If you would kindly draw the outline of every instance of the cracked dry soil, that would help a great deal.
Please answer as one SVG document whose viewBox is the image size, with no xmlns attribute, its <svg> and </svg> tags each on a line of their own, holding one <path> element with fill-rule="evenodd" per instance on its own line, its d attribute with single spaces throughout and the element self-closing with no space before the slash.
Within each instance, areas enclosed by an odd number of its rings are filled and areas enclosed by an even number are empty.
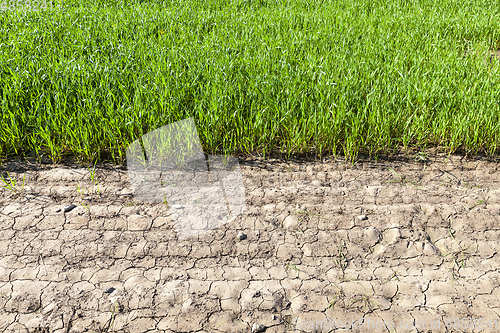
<svg viewBox="0 0 500 333">
<path fill-rule="evenodd" d="M 397 158 L 348 165 L 341 160 L 299 161 L 265 160 L 247 157 L 239 159 L 246 192 L 246 210 L 235 220 L 198 236 L 179 241 L 167 205 L 139 203 L 132 197 L 126 167 L 98 166 L 93 183 L 87 167 L 43 166 L 12 160 L 4 163 L 4 170 L 19 181 L 25 175 L 25 186 L 17 192 L 3 187 L 0 194 L 0 332 L 251 332 L 252 328 L 268 332 L 375 332 L 494 332 L 500 330 L 499 246 L 500 222 L 500 173 L 497 163 L 482 159 L 468 160 L 458 157 L 435 154 L 425 163 Z M 375 327 L 346 326 L 348 322 L 361 318 L 381 323 Z M 485 326 L 471 329 L 471 320 L 483 318 Z M 62 208 L 72 203 L 78 206 L 68 213 Z M 327 326 L 333 319 L 339 326 Z M 243 232 L 247 238 L 236 237 Z"/>
</svg>

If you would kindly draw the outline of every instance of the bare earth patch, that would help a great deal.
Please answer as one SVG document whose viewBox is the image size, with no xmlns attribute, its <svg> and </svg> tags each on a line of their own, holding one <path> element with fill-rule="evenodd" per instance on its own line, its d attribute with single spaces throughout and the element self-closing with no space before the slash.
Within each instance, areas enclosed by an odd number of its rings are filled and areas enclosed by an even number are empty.
<svg viewBox="0 0 500 333">
<path fill-rule="evenodd" d="M 178 241 L 167 204 L 148 204 L 137 202 L 131 194 L 127 170 L 122 167 L 97 167 L 94 180 L 86 167 L 49 167 L 11 161 L 5 163 L 3 172 L 18 180 L 13 187 L 0 189 L 0 331 L 5 332 L 260 332 L 463 332 L 495 332 L 500 330 L 499 246 L 500 224 L 500 173 L 497 163 L 480 159 L 468 160 L 435 154 L 426 163 L 395 158 L 377 162 L 360 162 L 353 167 L 339 160 L 311 161 L 288 161 L 239 158 L 246 194 L 246 210 L 235 220 L 196 237 Z M 77 207 L 65 213 L 64 207 L 74 203 Z"/>
</svg>

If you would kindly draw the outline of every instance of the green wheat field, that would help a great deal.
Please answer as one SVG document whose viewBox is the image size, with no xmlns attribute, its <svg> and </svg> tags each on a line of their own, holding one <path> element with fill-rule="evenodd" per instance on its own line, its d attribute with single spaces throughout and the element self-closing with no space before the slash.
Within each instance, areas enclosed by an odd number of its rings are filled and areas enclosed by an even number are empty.
<svg viewBox="0 0 500 333">
<path fill-rule="evenodd" d="M 106 160 L 122 163 L 129 144 L 150 130 L 193 116 L 205 153 L 260 154 L 280 153 L 286 156 L 305 154 L 344 156 L 354 158 L 362 153 L 372 156 L 404 150 L 424 150 L 433 146 L 451 152 L 498 154 L 500 143 L 500 51 L 500 3 L 496 0 L 292 0 L 199 0 L 153 1 L 55 0 L 53 8 L 36 12 L 19 9 L 0 10 L 0 152 L 2 158 L 45 155 L 56 161 L 71 155 L 83 161 Z"/>
</svg>

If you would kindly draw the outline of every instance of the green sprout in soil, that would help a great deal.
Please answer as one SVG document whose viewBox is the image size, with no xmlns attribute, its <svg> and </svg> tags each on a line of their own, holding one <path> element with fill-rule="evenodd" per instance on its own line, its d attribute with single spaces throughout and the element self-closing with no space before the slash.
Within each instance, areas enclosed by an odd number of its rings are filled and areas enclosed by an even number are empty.
<svg viewBox="0 0 500 333">
<path fill-rule="evenodd" d="M 12 191 L 16 193 L 20 192 L 24 189 L 25 183 L 25 175 L 23 175 L 22 183 L 21 184 L 7 172 L 7 177 L 1 176 L 0 179 L 4 185 L 2 186 L 6 189 Z"/>
<path fill-rule="evenodd" d="M 459 269 L 466 267 L 466 263 L 471 258 L 471 254 L 468 250 L 471 245 L 466 247 L 462 247 L 455 239 L 450 229 L 449 228 L 449 233 L 453 241 L 458 245 L 460 249 L 456 251 L 449 253 L 440 255 L 444 257 L 449 256 L 452 262 L 452 266 L 449 270 L 452 275 L 452 283 L 461 277 L 459 273 Z"/>
</svg>

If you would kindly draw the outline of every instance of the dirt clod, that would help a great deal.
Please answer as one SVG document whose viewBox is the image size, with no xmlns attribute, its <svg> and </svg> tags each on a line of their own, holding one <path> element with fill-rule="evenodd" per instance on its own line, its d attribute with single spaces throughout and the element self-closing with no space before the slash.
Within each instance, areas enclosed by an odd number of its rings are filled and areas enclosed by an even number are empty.
<svg viewBox="0 0 500 333">
<path fill-rule="evenodd" d="M 258 323 L 254 323 L 252 327 L 252 333 L 257 333 L 264 332 L 266 328 L 264 325 Z"/>
</svg>

